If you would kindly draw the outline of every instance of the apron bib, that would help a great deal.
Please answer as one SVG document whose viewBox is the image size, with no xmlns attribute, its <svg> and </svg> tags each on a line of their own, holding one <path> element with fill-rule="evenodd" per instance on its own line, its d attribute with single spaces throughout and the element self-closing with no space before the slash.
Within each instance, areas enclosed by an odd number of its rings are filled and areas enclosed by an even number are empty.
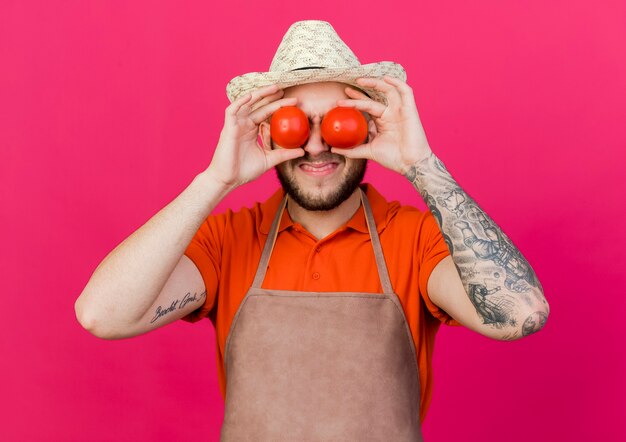
<svg viewBox="0 0 626 442">
<path fill-rule="evenodd" d="M 314 292 L 261 289 L 287 199 L 286 194 L 277 212 L 263 250 L 254 281 L 241 303 L 233 320 L 225 346 L 226 391 L 224 419 L 219 439 L 224 441 L 422 441 L 419 417 L 420 389 L 415 348 L 401 304 L 392 289 L 374 220 L 367 196 L 359 186 L 360 194 L 374 251 L 383 293 L 345 292 Z"/>
</svg>

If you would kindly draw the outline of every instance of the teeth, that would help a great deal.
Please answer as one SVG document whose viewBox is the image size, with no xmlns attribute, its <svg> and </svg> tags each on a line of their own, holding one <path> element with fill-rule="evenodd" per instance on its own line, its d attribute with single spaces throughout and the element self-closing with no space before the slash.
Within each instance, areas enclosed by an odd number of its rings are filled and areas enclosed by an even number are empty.
<svg viewBox="0 0 626 442">
<path fill-rule="evenodd" d="M 313 167 L 309 165 L 305 164 L 301 166 L 304 170 L 311 171 L 318 171 L 316 172 L 325 171 L 334 168 L 335 165 L 332 163 L 322 167 Z"/>
</svg>

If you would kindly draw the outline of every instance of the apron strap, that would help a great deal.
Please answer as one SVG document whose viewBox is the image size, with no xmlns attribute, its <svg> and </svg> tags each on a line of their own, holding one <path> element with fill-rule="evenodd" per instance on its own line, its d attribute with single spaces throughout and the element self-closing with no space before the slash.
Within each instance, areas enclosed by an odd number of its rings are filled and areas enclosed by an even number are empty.
<svg viewBox="0 0 626 442">
<path fill-rule="evenodd" d="M 266 240 L 253 283 L 251 287 L 260 288 L 264 279 L 272 250 L 277 236 L 278 226 L 282 216 L 282 214 L 287 202 L 287 194 L 285 194 L 280 204 L 275 216 Z"/>
<path fill-rule="evenodd" d="M 372 243 L 374 250 L 379 276 L 384 293 L 390 294 L 394 294 L 392 287 L 380 241 L 372 211 L 367 197 L 364 191 L 359 187 L 362 203 L 365 210 L 366 219 L 371 238 Z"/>
<path fill-rule="evenodd" d="M 358 188 L 364 210 L 377 265 L 379 276 L 384 293 L 393 294 L 393 291 L 383 253 L 370 204 L 365 192 L 364 193 L 360 186 Z M 260 288 L 264 280 L 272 250 L 276 240 L 279 223 L 282 217 L 282 214 L 287 202 L 287 197 L 286 193 L 280 204 L 275 216 L 266 241 L 263 250 L 252 286 L 256 288 Z"/>
</svg>

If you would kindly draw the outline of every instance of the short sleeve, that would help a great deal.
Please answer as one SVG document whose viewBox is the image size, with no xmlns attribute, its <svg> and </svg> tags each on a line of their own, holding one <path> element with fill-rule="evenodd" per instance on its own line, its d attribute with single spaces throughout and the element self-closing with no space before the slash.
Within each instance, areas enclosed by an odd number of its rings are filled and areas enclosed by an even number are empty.
<svg viewBox="0 0 626 442">
<path fill-rule="evenodd" d="M 220 274 L 221 250 L 221 240 L 223 237 L 223 226 L 218 222 L 219 217 L 210 215 L 203 223 L 197 231 L 186 249 L 184 253 L 197 267 L 203 279 L 206 289 L 206 294 L 205 303 L 197 309 L 180 319 L 188 322 L 195 323 L 208 316 L 208 315 L 216 304 L 217 299 L 217 288 Z"/>
<path fill-rule="evenodd" d="M 451 254 L 439 227 L 431 211 L 427 210 L 424 214 L 419 234 L 418 249 L 418 255 L 420 258 L 419 285 L 420 295 L 430 313 L 436 318 L 447 325 L 454 326 L 458 326 L 462 325 L 430 300 L 427 289 L 428 280 L 433 270 L 442 259 Z"/>
</svg>

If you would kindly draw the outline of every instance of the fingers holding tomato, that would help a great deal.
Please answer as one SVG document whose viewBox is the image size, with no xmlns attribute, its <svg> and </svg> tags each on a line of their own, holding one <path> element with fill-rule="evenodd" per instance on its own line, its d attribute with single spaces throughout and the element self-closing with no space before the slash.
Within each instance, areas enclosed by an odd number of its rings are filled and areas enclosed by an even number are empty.
<svg viewBox="0 0 626 442">
<path fill-rule="evenodd" d="M 257 126 L 262 122 L 266 120 L 282 107 L 293 106 L 298 102 L 296 97 L 280 98 L 283 94 L 281 90 L 275 94 L 264 98 L 264 100 L 258 103 L 250 114 L 250 118 Z"/>
<path fill-rule="evenodd" d="M 371 88 L 385 95 L 386 105 L 369 98 L 355 90 L 345 90 L 350 99 L 344 100 L 338 100 L 337 104 L 341 106 L 350 106 L 370 114 L 376 127 L 376 136 L 367 144 L 360 147 L 349 153 L 338 150 L 332 151 L 354 158 L 358 157 L 372 159 L 390 169 L 403 173 L 407 166 L 413 164 L 429 154 L 430 148 L 420 120 L 412 90 L 409 85 L 400 79 L 385 76 L 381 78 L 360 78 L 356 80 L 357 85 Z"/>
<path fill-rule="evenodd" d="M 259 124 L 282 106 L 292 105 L 297 102 L 296 98 L 282 98 L 285 92 L 276 85 L 270 85 L 247 94 L 237 99 L 226 108 L 224 124 L 210 164 L 207 168 L 207 172 L 230 189 L 255 179 L 279 162 L 286 161 L 302 156 L 303 152 L 291 151 L 274 151 L 266 149 L 259 145 L 258 140 Z"/>
<path fill-rule="evenodd" d="M 366 112 L 374 118 L 380 118 L 387 107 L 383 104 L 368 97 L 367 95 L 352 88 L 346 88 L 346 92 L 350 99 L 341 99 L 337 101 L 337 104 L 342 107 L 350 107 Z"/>
</svg>

